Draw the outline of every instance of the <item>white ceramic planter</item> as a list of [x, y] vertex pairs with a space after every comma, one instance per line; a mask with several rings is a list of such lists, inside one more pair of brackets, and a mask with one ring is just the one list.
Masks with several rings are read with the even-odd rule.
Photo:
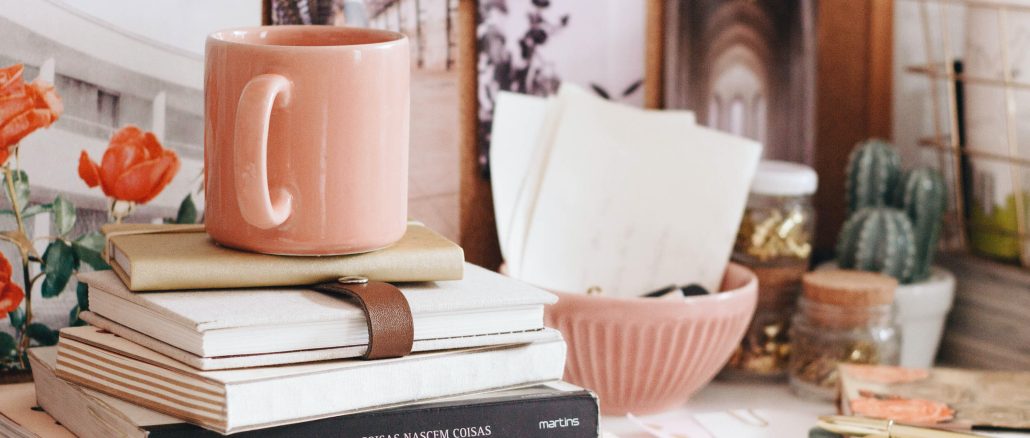
[[934, 266], [928, 279], [921, 282], [899, 286], [895, 293], [896, 319], [902, 330], [900, 364], [906, 367], [927, 368], [932, 366], [938, 349], [947, 315], [951, 308], [955, 290], [955, 278], [952, 273], [938, 266]]
[[[901, 330], [901, 344], [900, 365], [906, 367], [927, 368], [932, 366], [939, 346], [947, 316], [953, 302], [956, 283], [954, 275], [949, 271], [938, 266], [932, 266], [930, 277], [922, 282], [902, 285], [897, 288], [895, 296], [896, 312], [896, 321]], [[829, 262], [816, 267], [820, 270], [837, 268], [836, 262]]]

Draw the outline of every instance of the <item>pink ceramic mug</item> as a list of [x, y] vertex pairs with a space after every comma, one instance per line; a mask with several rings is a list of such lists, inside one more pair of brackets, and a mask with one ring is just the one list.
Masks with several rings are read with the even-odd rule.
[[358, 253], [385, 247], [399, 240], [406, 230], [409, 123], [409, 47], [404, 34], [378, 30], [320, 26], [277, 26], [226, 30], [209, 35], [206, 46], [205, 101], [205, 165], [206, 229], [212, 238], [223, 245], [263, 253], [298, 255], [320, 255]]

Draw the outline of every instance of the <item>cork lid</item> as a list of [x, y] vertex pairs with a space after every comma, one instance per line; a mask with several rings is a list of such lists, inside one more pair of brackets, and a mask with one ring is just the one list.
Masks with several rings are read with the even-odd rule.
[[850, 307], [884, 305], [893, 303], [895, 290], [898, 285], [897, 280], [889, 276], [877, 273], [853, 270], [821, 270], [807, 273], [802, 277], [803, 289], [803, 295], [806, 299], [816, 302]]

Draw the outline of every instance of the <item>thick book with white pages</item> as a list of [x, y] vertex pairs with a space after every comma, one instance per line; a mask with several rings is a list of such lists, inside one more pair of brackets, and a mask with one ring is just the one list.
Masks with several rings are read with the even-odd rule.
[[[278, 365], [360, 357], [367, 348], [367, 345], [348, 346], [269, 353], [210, 357], [202, 357], [180, 349], [116, 323], [89, 311], [80, 312], [80, 318], [88, 324], [103, 329], [137, 344], [200, 370], [218, 370]], [[465, 348], [489, 345], [500, 345], [532, 342], [538, 340], [549, 338], [552, 334], [545, 329], [475, 336], [419, 340], [413, 342], [413, 351], [418, 352]]]
[[62, 329], [59, 340], [56, 374], [63, 379], [225, 434], [409, 404], [431, 399], [550, 381], [561, 379], [567, 346], [558, 332], [548, 329], [552, 337], [532, 343], [419, 353], [400, 358], [369, 361], [349, 359], [280, 366], [218, 371], [199, 371], [98, 328], [85, 326]]
[[[239, 433], [231, 436], [245, 438], [273, 438], [316, 437], [353, 438], [419, 436], [489, 436], [500, 437], [597, 438], [598, 410], [596, 397], [588, 391], [564, 382], [558, 381], [511, 389], [476, 393], [422, 402], [406, 406], [341, 416]], [[35, 386], [35, 397], [26, 404], [25, 411], [37, 403], [56, 421], [81, 437], [194, 438], [219, 438], [220, 434], [117, 398], [62, 380], [56, 376], [57, 347], [32, 348], [29, 354]], [[540, 418], [566, 418], [566, 422], [556, 427], [540, 427], [541, 422], [554, 423]], [[5, 436], [3, 426], [0, 422], [0, 436]], [[50, 437], [40, 430], [39, 436]], [[38, 438], [34, 433], [26, 438]]]
[[[350, 348], [350, 357], [361, 356], [367, 348], [368, 336], [365, 315], [357, 304], [341, 296], [305, 288], [280, 288], [201, 290], [181, 292], [131, 292], [110, 270], [79, 274], [79, 280], [89, 285], [89, 310], [107, 320], [201, 358], [268, 354], [309, 350]], [[468, 347], [532, 341], [543, 328], [543, 307], [558, 300], [553, 294], [468, 263], [464, 280], [397, 284], [409, 303], [413, 318], [415, 352], [433, 348], [433, 341], [461, 338], [461, 343], [446, 343], [442, 348]], [[513, 336], [495, 336], [501, 334], [517, 334]]]

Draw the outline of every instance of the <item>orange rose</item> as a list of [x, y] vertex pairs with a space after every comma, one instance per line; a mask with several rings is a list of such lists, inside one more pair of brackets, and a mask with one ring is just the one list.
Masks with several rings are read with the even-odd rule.
[[17, 309], [24, 297], [24, 293], [22, 289], [11, 280], [12, 270], [12, 266], [4, 256], [0, 253], [0, 318], [6, 318], [7, 314]]
[[48, 127], [57, 120], [63, 111], [63, 106], [54, 86], [38, 79], [26, 85], [22, 77], [23, 67], [20, 63], [0, 70], [0, 163], [5, 162], [10, 153], [10, 149], [26, 136], [38, 129]]
[[909, 399], [897, 397], [859, 397], [850, 401], [852, 412], [858, 415], [875, 418], [888, 419], [910, 424], [931, 425], [953, 419], [955, 411], [946, 404], [930, 400], [920, 399]]
[[78, 170], [79, 175], [91, 189], [99, 185], [107, 196], [120, 200], [142, 204], [148, 202], [158, 195], [171, 181], [181, 166], [174, 151], [164, 149], [152, 132], [143, 132], [137, 126], [128, 125], [114, 134], [99, 166], [92, 161], [85, 150], [81, 152]]

